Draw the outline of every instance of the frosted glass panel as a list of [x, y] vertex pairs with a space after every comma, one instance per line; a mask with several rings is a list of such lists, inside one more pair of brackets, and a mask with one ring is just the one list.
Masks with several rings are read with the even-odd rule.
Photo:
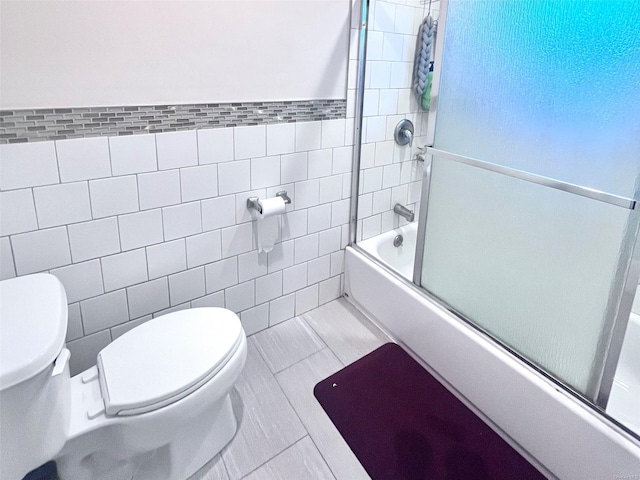
[[589, 381], [622, 242], [631, 211], [625, 209], [448, 160], [433, 158], [422, 275], [422, 286], [512, 348], [579, 391], [585, 392]]
[[444, 150], [628, 197], [637, 197], [640, 181], [640, 8], [636, 0], [449, 0], [436, 126], [435, 147]]

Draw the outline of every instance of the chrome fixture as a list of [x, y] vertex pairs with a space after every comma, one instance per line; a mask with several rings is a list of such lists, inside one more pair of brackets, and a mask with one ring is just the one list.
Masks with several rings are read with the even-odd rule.
[[399, 247], [403, 245], [403, 239], [404, 241], [403, 235], [397, 235], [394, 239], [393, 244], [395, 248]]
[[414, 211], [409, 209], [402, 205], [398, 203], [394, 206], [394, 212], [406, 219], [409, 222], [413, 222], [414, 218]]
[[425, 145], [424, 147], [418, 147], [415, 156], [415, 160], [423, 162], [425, 162], [425, 157], [427, 154], [427, 150], [429, 147], [429, 145]]
[[397, 125], [394, 132], [394, 138], [397, 144], [402, 146], [407, 145], [411, 146], [412, 144], [414, 133], [414, 126], [412, 122], [407, 119], [402, 119]]
[[[262, 213], [262, 206], [260, 203], [259, 197], [249, 197], [246, 203], [247, 209], [251, 210], [255, 210], [259, 213]], [[287, 191], [280, 191], [276, 193], [276, 196], [283, 198], [285, 204], [291, 204], [291, 198], [287, 195]]]

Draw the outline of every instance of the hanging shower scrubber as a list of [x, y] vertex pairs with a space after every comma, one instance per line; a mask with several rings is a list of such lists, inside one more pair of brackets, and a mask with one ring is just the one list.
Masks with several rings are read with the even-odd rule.
[[429, 73], [431, 56], [431, 52], [435, 36], [435, 23], [430, 14], [424, 20], [421, 25], [418, 33], [416, 51], [414, 64], [413, 85], [413, 89], [421, 106], [425, 103], [423, 100], [423, 96], [430, 85]]

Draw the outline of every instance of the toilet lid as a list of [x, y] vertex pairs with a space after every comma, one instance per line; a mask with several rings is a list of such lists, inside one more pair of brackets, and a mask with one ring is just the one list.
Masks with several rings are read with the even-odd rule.
[[129, 331], [108, 345], [98, 354], [97, 363], [100, 376], [100, 383], [107, 415], [134, 415], [152, 411], [179, 400], [201, 386], [214, 376], [229, 360], [240, 344], [244, 334], [239, 318], [228, 309], [208, 307], [178, 311], [153, 319]]

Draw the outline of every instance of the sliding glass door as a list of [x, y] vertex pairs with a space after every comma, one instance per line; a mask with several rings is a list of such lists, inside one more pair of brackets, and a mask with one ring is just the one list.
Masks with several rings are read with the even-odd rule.
[[422, 202], [424, 210], [419, 228], [415, 281], [448, 306], [510, 348], [601, 407], [606, 406], [632, 302], [632, 290], [624, 285], [638, 283], [638, 252], [634, 250], [640, 218], [637, 201], [640, 196], [640, 44], [640, 12], [635, 1], [527, 0], [448, 0], [446, 24], [440, 25], [438, 35], [444, 37], [438, 92], [434, 142], [430, 152]]

